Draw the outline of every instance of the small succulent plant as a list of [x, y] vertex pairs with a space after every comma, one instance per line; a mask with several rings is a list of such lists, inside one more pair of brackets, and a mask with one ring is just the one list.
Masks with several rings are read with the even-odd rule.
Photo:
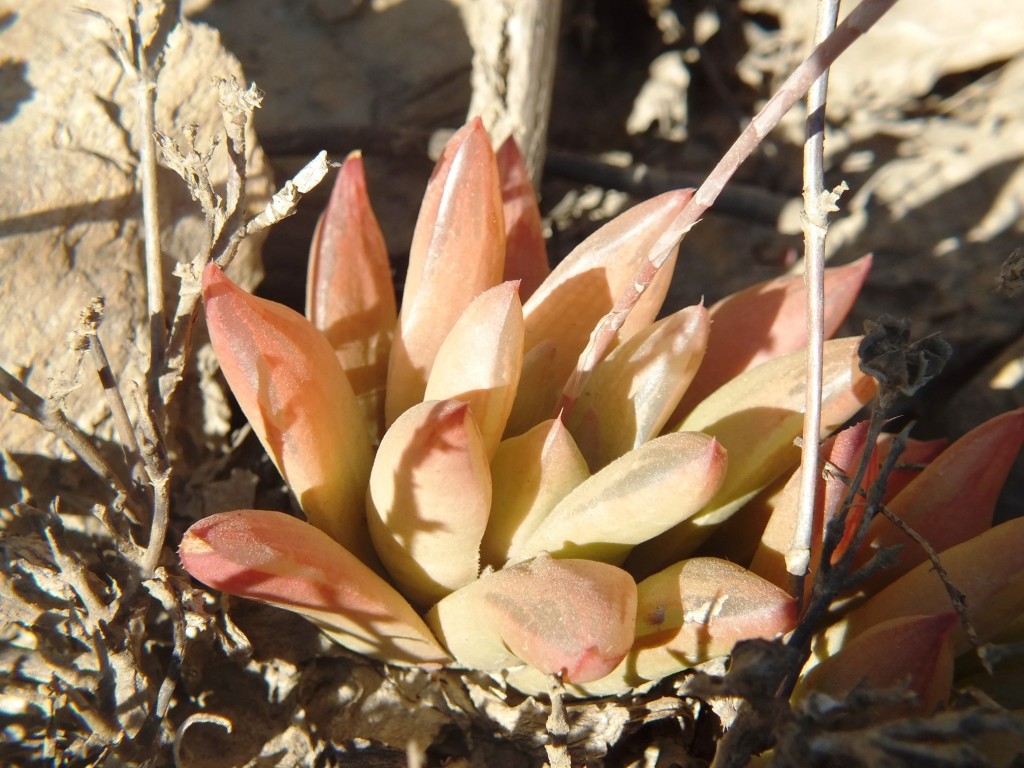
[[[786, 480], [800, 458], [794, 443], [803, 423], [803, 279], [788, 276], [658, 319], [675, 257], [659, 272], [621, 328], [612, 349], [584, 380], [576, 365], [592, 333], [691, 196], [686, 190], [667, 193], [629, 209], [593, 234], [550, 272], [535, 198], [518, 150], [510, 139], [496, 153], [479, 120], [453, 135], [428, 183], [413, 238], [400, 312], [382, 234], [370, 206], [359, 154], [347, 158], [312, 244], [306, 316], [244, 292], [212, 263], [204, 274], [203, 295], [211, 340], [230, 388], [309, 522], [275, 511], [241, 510], [213, 515], [191, 526], [179, 547], [184, 569], [213, 588], [301, 613], [346, 648], [389, 664], [460, 667], [498, 673], [525, 691], [545, 690], [547, 675], [558, 674], [580, 695], [627, 691], [729, 651], [742, 638], [775, 638], [795, 628], [799, 602], [780, 563], [795, 513], [795, 493]], [[931, 461], [926, 470], [893, 473], [889, 506], [951, 558], [946, 568], [966, 594], [973, 622], [989, 637], [1024, 610], [1024, 550], [1019, 545], [1024, 520], [989, 529], [995, 498], [1024, 435], [1024, 412], [996, 418], [940, 453], [933, 444], [914, 445], [914, 462]], [[907, 638], [922, 671], [914, 679], [928, 708], [948, 694], [953, 656], [965, 643], [939, 582], [914, 546], [906, 546], [897, 566], [866, 585], [875, 595], [817, 638], [817, 666], [803, 678], [806, 689], [834, 692], [859, 680], [866, 660]], [[858, 337], [825, 343], [823, 439], [871, 400], [876, 383], [858, 368]], [[826, 272], [826, 332], [832, 336], [851, 306], [871, 264], [868, 257]], [[867, 448], [865, 428], [853, 427], [822, 446], [830, 464], [847, 473]], [[845, 486], [835, 474], [819, 498], [819, 532], [838, 511]], [[862, 549], [900, 542], [880, 519]], [[896, 660], [875, 677], [903, 673]]]

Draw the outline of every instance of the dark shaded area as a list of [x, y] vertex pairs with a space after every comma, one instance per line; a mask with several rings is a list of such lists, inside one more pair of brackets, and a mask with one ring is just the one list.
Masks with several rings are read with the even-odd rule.
[[21, 105], [33, 98], [34, 90], [27, 78], [27, 61], [5, 60], [0, 63], [0, 121], [6, 121], [17, 115]]

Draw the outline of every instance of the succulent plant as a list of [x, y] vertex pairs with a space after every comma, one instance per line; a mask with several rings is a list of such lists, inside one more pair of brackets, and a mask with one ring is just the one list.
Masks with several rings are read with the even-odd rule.
[[[345, 647], [388, 664], [461, 667], [501, 674], [524, 691], [544, 690], [546, 675], [558, 674], [580, 695], [623, 692], [729, 651], [742, 638], [776, 638], [795, 628], [800, 603], [776, 558], [796, 510], [792, 491], [780, 490], [800, 458], [794, 443], [803, 423], [803, 279], [788, 276], [739, 292], [710, 307], [697, 305], [656, 320], [668, 287], [675, 255], [646, 289], [607, 354], [584, 380], [576, 365], [592, 333], [691, 196], [687, 190], [666, 193], [626, 211], [585, 240], [550, 273], [536, 201], [514, 141], [495, 151], [479, 120], [453, 135], [428, 183], [413, 238], [399, 312], [384, 240], [370, 205], [359, 154], [347, 158], [312, 243], [306, 316], [244, 292], [212, 263], [204, 274], [203, 293], [212, 345], [239, 405], [286, 481], [308, 522], [278, 511], [241, 510], [213, 515], [192, 525], [179, 545], [182, 564], [195, 578], [214, 588], [301, 613]], [[1000, 545], [1024, 523], [1007, 523], [988, 533], [995, 495], [1023, 436], [1024, 414], [1015, 412], [952, 445], [914, 478], [889, 503], [957, 563], [993, 558], [987, 577], [959, 570], [972, 616], [988, 635], [999, 630], [997, 605], [1010, 621], [1024, 610], [1021, 549]], [[893, 583], [871, 582], [875, 594], [815, 643], [823, 662], [804, 678], [809, 690], [835, 691], [853, 679], [876, 643], [913, 636], [913, 648], [934, 648], [916, 683], [931, 707], [948, 693], [951, 658], [964, 645], [927, 565], [906, 546]], [[873, 397], [875, 382], [858, 368], [858, 337], [826, 342], [822, 439], [849, 419]], [[826, 332], [833, 335], [850, 308], [871, 264], [867, 258], [826, 272]], [[847, 471], [865, 450], [865, 429], [853, 427], [824, 448], [829, 461]], [[747, 529], [735, 539], [740, 563], [701, 554], [701, 546], [721, 547], [714, 530]], [[819, 532], [841, 506], [834, 476], [819, 499]], [[881, 520], [862, 547], [895, 543]], [[928, 514], [939, 506], [944, 516], [934, 527]]]

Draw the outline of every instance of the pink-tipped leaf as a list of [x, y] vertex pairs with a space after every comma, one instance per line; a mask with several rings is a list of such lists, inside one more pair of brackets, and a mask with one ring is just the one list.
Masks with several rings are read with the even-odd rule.
[[369, 200], [362, 158], [358, 152], [348, 156], [340, 170], [329, 202], [318, 223], [311, 247], [307, 287], [306, 314], [333, 347], [365, 415], [373, 442], [379, 442], [384, 423], [384, 396], [392, 335], [396, 320], [396, 304], [386, 243]]
[[428, 377], [441, 344], [463, 311], [479, 293], [500, 283], [504, 269], [505, 234], [497, 166], [490, 140], [479, 118], [457, 131], [445, 148], [425, 192], [410, 249], [410, 259], [400, 313], [390, 356], [386, 401], [386, 421], [390, 425], [407, 409], [422, 401]]
[[210, 338], [223, 372], [244, 414], [313, 525], [321, 528], [359, 557], [372, 560], [365, 520], [365, 491], [370, 469], [371, 449], [365, 421], [352, 389], [329, 343], [305, 317], [282, 305], [252, 296], [233, 283], [213, 262], [204, 271], [203, 295]]
[[882, 689], [904, 686], [914, 698], [890, 706], [872, 708], [872, 718], [927, 716], [948, 700], [953, 681], [954, 661], [951, 634], [958, 621], [956, 613], [949, 612], [926, 616], [904, 616], [880, 623], [861, 634], [835, 655], [824, 660], [804, 674], [794, 694], [798, 701], [814, 691], [842, 699], [858, 686]]
[[439, 349], [424, 395], [426, 400], [459, 399], [469, 405], [481, 433], [488, 458], [492, 458], [501, 439], [516, 393], [523, 359], [523, 316], [515, 282], [506, 282], [482, 293], [471, 303], [455, 324]]
[[523, 542], [512, 547], [509, 553], [510, 561], [524, 560], [545, 551], [559, 557], [582, 557], [616, 564], [621, 563], [632, 547], [654, 537], [702, 509], [719, 488], [726, 474], [727, 458], [722, 446], [713, 438], [701, 433], [675, 433], [662, 436], [626, 454], [583, 482], [559, 503]]
[[257, 510], [243, 510], [216, 514], [197, 522], [185, 533], [178, 551], [183, 568], [207, 586], [235, 595], [260, 601], [304, 615], [347, 649], [396, 665], [440, 665], [450, 659], [416, 612], [400, 594], [351, 553], [317, 528], [283, 513]]
[[730, 653], [736, 642], [745, 639], [778, 637], [796, 626], [797, 602], [784, 591], [735, 564], [714, 558], [694, 558], [679, 562], [643, 580], [638, 586], [637, 631], [635, 645], [629, 656], [637, 675], [646, 680], [655, 680], [705, 660]]
[[700, 305], [681, 310], [641, 330], [612, 351], [594, 369], [567, 419], [567, 425], [592, 469], [596, 471], [631, 450], [639, 447], [659, 434], [701, 363], [707, 339], [709, 324], [707, 311]]
[[[806, 292], [803, 275], [791, 275], [769, 280], [723, 298], [709, 309], [712, 325], [705, 357], [691, 385], [677, 407], [669, 423], [678, 423], [699, 403], [716, 389], [739, 374], [768, 360], [799, 350], [807, 345], [806, 314]], [[871, 267], [872, 257], [868, 255], [850, 264], [824, 270], [824, 334], [827, 339], [835, 334], [851, 308]]]
[[[956, 441], [936, 458], [887, 505], [889, 510], [920, 535], [938, 552], [977, 536], [991, 527], [993, 513], [1000, 493], [1024, 440], [1024, 408], [998, 416], [980, 425]], [[865, 562], [876, 548], [902, 545], [897, 564], [879, 573], [869, 586], [876, 589], [898, 577], [926, 559], [926, 553], [908, 536], [879, 515], [872, 523], [860, 562]]]
[[510, 549], [521, 546], [558, 503], [590, 476], [587, 463], [561, 420], [553, 419], [542, 423], [526, 433], [501, 442], [491, 463], [492, 505], [487, 527], [481, 547], [482, 563], [497, 568], [507, 562]]
[[568, 683], [584, 683], [604, 677], [619, 664], [633, 642], [637, 600], [637, 586], [628, 574], [612, 565], [584, 560], [558, 560], [543, 556], [484, 576], [440, 601], [427, 615], [427, 622], [459, 663], [474, 669], [495, 670], [527, 664], [545, 675], [561, 673]]
[[[717, 390], [700, 404], [677, 428], [683, 431], [700, 431], [716, 437], [729, 453], [729, 471], [719, 491], [703, 510], [658, 538], [637, 548], [629, 564], [637, 573], [646, 574], [691, 552], [710, 535], [713, 528], [728, 519], [771, 482], [799, 462], [799, 450], [793, 442], [802, 432], [805, 368], [803, 352], [796, 352], [767, 362], [742, 374]], [[875, 389], [874, 381], [859, 370], [857, 354], [859, 337], [826, 341], [824, 351], [822, 415], [823, 437], [852, 416], [871, 399]]]

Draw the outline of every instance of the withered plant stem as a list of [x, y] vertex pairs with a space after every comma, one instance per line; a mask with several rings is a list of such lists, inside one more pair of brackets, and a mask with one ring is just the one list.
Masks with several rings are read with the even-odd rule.
[[92, 444], [86, 435], [79, 430], [66, 416], [54, 400], [45, 400], [7, 371], [0, 366], [0, 394], [13, 403], [16, 411], [33, 419], [58, 438], [95, 473], [107, 483], [117, 493], [124, 497], [126, 505], [131, 505], [128, 482], [105, 459]]
[[[802, 601], [803, 587], [810, 563], [816, 490], [819, 477], [819, 447], [823, 378], [824, 319], [824, 266], [828, 210], [824, 189], [824, 145], [825, 113], [829, 71], [827, 67], [812, 85], [808, 93], [803, 157], [804, 233], [804, 281], [806, 293], [806, 322], [807, 334], [805, 404], [801, 451], [799, 498], [796, 529], [784, 560], [793, 585], [792, 594]], [[819, 0], [814, 43], [824, 42], [835, 28], [839, 9], [839, 0]]]
[[942, 564], [937, 552], [926, 539], [903, 520], [891, 511], [884, 505], [879, 505], [879, 512], [894, 526], [910, 538], [924, 551], [946, 590], [953, 608], [973, 648], [979, 649], [981, 645], [977, 632], [966, 611], [966, 600], [964, 594], [957, 589], [945, 568]]
[[45, 535], [56, 564], [60, 570], [61, 575], [68, 586], [80, 599], [85, 610], [80, 615], [83, 626], [89, 635], [95, 636], [100, 630], [100, 622], [108, 622], [113, 618], [114, 610], [103, 602], [102, 597], [95, 592], [89, 582], [89, 574], [79, 557], [65, 551], [62, 541], [62, 524], [56, 500], [51, 507], [52, 517], [45, 530]]
[[142, 26], [142, 3], [134, 2], [128, 17], [132, 36], [139, 120], [139, 129], [137, 133], [146, 273], [146, 289], [149, 330], [149, 364], [147, 374], [147, 397], [151, 409], [162, 411], [162, 401], [159, 395], [159, 373], [162, 367], [167, 338], [165, 300], [163, 277], [163, 259], [160, 242], [159, 199], [157, 177], [155, 108], [157, 68], [155, 57], [151, 58], [149, 48], [144, 41]]
[[121, 441], [127, 467], [133, 481], [140, 482], [135, 470], [140, 469], [141, 458], [134, 428], [129, 417], [114, 374], [98, 332], [103, 312], [103, 299], [96, 296], [82, 312], [79, 332], [88, 349], [113, 418], [116, 431]]
[[572, 768], [572, 761], [568, 749], [568, 738], [570, 730], [565, 703], [565, 687], [561, 675], [548, 675], [548, 682], [550, 705], [549, 715], [545, 725], [548, 738], [545, 747], [549, 768]]
[[138, 387], [132, 387], [130, 391], [134, 397], [139, 412], [138, 423], [142, 439], [141, 446], [141, 454], [153, 492], [153, 506], [149, 537], [141, 560], [139, 564], [143, 579], [151, 578], [158, 564], [165, 541], [170, 509], [170, 486], [171, 468], [166, 451], [164, 437], [151, 413], [146, 410]]
[[[898, 461], [910, 429], [909, 425], [895, 438], [877, 479], [869, 490], [854, 538], [835, 565], [831, 561], [846, 529], [846, 520], [858, 497], [858, 493], [872, 458], [873, 449], [885, 423], [885, 411], [876, 400], [872, 409], [863, 454], [849, 486], [840, 511], [825, 527], [821, 556], [810, 598], [797, 627], [786, 644], [800, 651], [804, 662], [809, 654], [811, 638], [835, 597], [850, 586], [850, 575], [853, 559], [879, 506], [890, 474]], [[788, 696], [795, 685], [800, 669], [793, 669], [784, 687], [784, 694]]]
[[[767, 702], [785, 701], [791, 696], [802, 669], [810, 655], [811, 641], [821, 621], [835, 597], [851, 585], [851, 571], [853, 555], [865, 537], [870, 523], [880, 506], [889, 475], [898, 461], [907, 437], [909, 426], [896, 438], [876, 481], [869, 491], [865, 509], [853, 541], [835, 566], [830, 561], [844, 531], [847, 515], [857, 495], [853, 489], [859, 489], [871, 459], [872, 449], [884, 423], [884, 409], [877, 398], [871, 414], [865, 450], [840, 513], [831, 520], [826, 528], [824, 544], [811, 595], [796, 627], [784, 643], [789, 653], [781, 663], [766, 671], [765, 688], [774, 692]], [[746, 766], [754, 753], [770, 747], [776, 742], [776, 727], [783, 724], [769, 719], [764, 702], [744, 701], [733, 725], [720, 741], [710, 768], [740, 768]], [[875, 563], [881, 555], [876, 555]]]
[[741, 164], [746, 160], [786, 113], [837, 58], [843, 52], [895, 4], [898, 0], [864, 0], [832, 33], [809, 54], [744, 130], [709, 175], [677, 218], [663, 234], [652, 249], [651, 256], [636, 272], [630, 286], [596, 328], [574, 371], [570, 376], [556, 410], [570, 410], [594, 367], [604, 356], [629, 313], [691, 227], [695, 225], [717, 198]]

